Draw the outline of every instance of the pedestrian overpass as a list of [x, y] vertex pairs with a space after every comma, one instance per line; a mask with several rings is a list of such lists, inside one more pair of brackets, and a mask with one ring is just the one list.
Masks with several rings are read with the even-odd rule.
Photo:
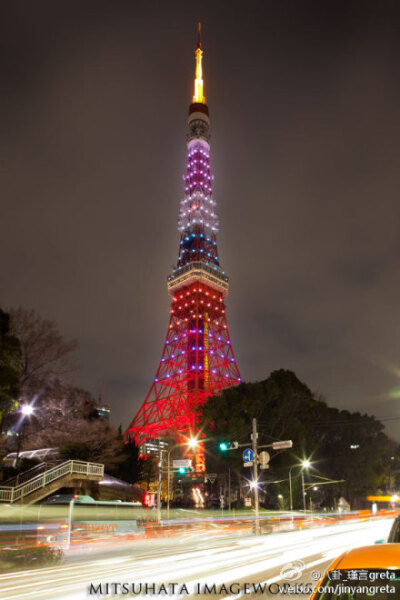
[[14, 485], [0, 486], [0, 503], [15, 504], [31, 504], [38, 501], [61, 488], [66, 487], [74, 487], [78, 485], [83, 481], [101, 481], [104, 477], [104, 465], [96, 463], [74, 460], [69, 460], [44, 471], [21, 483], [14, 482]]

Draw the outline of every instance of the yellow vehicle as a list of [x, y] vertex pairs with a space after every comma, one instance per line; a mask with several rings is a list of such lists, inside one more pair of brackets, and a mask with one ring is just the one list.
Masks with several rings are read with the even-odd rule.
[[400, 600], [400, 544], [373, 545], [358, 548], [345, 552], [333, 561], [318, 584], [315, 591], [309, 600], [372, 600]]

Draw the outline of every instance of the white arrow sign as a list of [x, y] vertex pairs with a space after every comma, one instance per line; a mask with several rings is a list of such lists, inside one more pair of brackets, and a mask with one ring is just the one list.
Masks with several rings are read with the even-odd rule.
[[252, 461], [254, 457], [254, 453], [252, 449], [248, 448], [244, 450], [242, 454], [243, 458], [244, 463]]

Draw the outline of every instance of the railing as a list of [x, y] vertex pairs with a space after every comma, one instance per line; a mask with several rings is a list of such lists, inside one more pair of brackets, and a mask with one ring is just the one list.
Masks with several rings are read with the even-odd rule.
[[222, 271], [219, 266], [214, 268], [202, 262], [192, 262], [178, 269], [167, 278], [168, 283], [167, 284], [168, 290], [170, 291], [187, 284], [188, 281], [192, 279], [199, 279], [206, 280], [207, 283], [221, 291], [226, 295], [229, 288], [229, 279]]
[[56, 465], [56, 462], [43, 462], [27, 470], [3, 482], [2, 483], [2, 487], [14, 487], [31, 479], [37, 475], [47, 470]]
[[208, 272], [218, 278], [227, 283], [229, 282], [229, 278], [225, 274], [219, 266], [214, 266], [208, 265], [202, 261], [197, 261], [193, 262], [190, 262], [184, 266], [177, 268], [175, 272], [167, 277], [168, 281], [170, 281], [180, 276], [186, 272], [194, 268], [203, 270]]
[[104, 465], [96, 463], [92, 463], [81, 461], [70, 460], [56, 466], [24, 483], [22, 483], [15, 487], [0, 487], [0, 502], [4, 502], [13, 503], [24, 498], [37, 490], [45, 487], [54, 481], [69, 474], [104, 477]]

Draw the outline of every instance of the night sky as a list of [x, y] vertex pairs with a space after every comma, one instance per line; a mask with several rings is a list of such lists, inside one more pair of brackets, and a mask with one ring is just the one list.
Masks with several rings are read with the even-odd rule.
[[399, 1], [303, 0], [182, 2], [2, 0], [0, 11], [1, 225], [0, 248], [0, 305], [33, 308], [46, 318], [54, 319], [65, 337], [79, 339], [80, 372], [75, 381], [97, 395], [101, 381], [105, 401], [111, 403], [113, 423], [127, 427], [145, 397], [158, 365], [170, 315], [166, 278], [178, 255], [177, 221], [186, 161], [186, 116], [192, 93], [197, 20], [203, 21], [205, 91], [211, 114], [211, 154], [221, 231], [218, 238], [221, 263], [232, 281], [226, 311], [234, 349], [244, 381], [264, 380], [274, 368], [290, 368], [315, 392], [323, 394], [330, 405], [384, 416], [388, 433], [400, 438], [399, 225], [400, 164]]

